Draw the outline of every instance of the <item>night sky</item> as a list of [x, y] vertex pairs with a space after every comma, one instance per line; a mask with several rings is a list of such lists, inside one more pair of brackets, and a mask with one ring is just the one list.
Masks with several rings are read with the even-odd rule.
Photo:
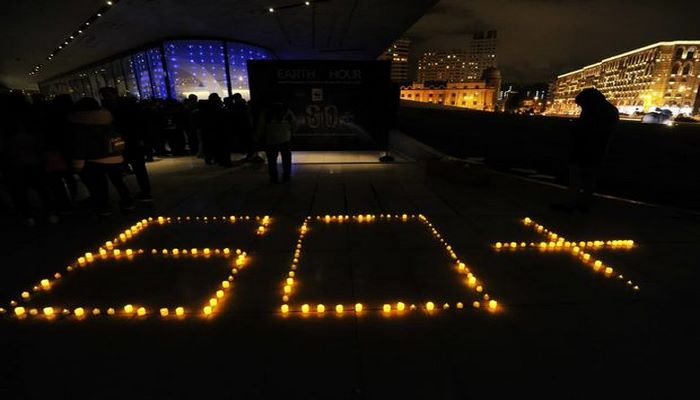
[[412, 39], [412, 61], [414, 72], [419, 54], [430, 49], [449, 49], [465, 47], [471, 31], [482, 29], [497, 29], [499, 33], [499, 64], [505, 82], [535, 83], [552, 79], [558, 74], [579, 68], [616, 54], [660, 41], [673, 40], [700, 40], [700, 1], [666, 0], [662, 1], [642, 0], [442, 0], [404, 35]]

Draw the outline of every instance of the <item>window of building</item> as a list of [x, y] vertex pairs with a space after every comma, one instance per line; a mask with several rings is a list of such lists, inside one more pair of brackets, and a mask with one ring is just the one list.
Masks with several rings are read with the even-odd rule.
[[675, 54], [675, 59], [682, 59], [685, 51], [686, 50], [682, 47], [680, 47], [676, 49]]
[[689, 63], [683, 67], [682, 75], [687, 76], [685, 75], [690, 75], [691, 71], [691, 64]]
[[674, 75], [678, 74], [681, 67], [681, 64], [679, 63], [677, 63], [673, 65], [671, 72], [672, 75]]

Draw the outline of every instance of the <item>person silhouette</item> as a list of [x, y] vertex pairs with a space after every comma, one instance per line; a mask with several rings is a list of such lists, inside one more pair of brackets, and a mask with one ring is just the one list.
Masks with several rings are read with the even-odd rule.
[[619, 120], [619, 113], [616, 107], [610, 103], [600, 91], [594, 88], [587, 88], [577, 95], [574, 102], [581, 107], [581, 113], [573, 128], [570, 154], [569, 159], [569, 199], [566, 203], [553, 205], [554, 209], [567, 212], [579, 211], [585, 213], [590, 211], [596, 182], [602, 162], [606, 154], [614, 130]]
[[290, 148], [292, 135], [296, 128], [296, 119], [293, 113], [284, 102], [272, 102], [262, 110], [257, 127], [257, 135], [265, 144], [265, 150], [267, 158], [269, 178], [271, 183], [278, 183], [278, 172], [277, 163], [278, 155], [281, 155], [282, 160], [283, 172], [282, 182], [286, 182], [290, 181], [292, 157]]

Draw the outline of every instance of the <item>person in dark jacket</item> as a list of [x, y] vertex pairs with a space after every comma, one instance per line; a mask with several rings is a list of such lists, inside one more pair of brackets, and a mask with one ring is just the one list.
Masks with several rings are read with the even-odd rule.
[[291, 148], [291, 140], [293, 132], [296, 130], [296, 119], [293, 112], [288, 108], [286, 104], [279, 102], [274, 102], [264, 108], [261, 113], [257, 129], [257, 135], [265, 145], [265, 150], [267, 158], [269, 177], [271, 183], [277, 183], [279, 178], [277, 163], [278, 155], [281, 155], [283, 168], [283, 173], [282, 182], [287, 182], [290, 180], [292, 159]]
[[218, 143], [222, 136], [225, 124], [225, 118], [222, 101], [217, 93], [212, 93], [204, 106], [200, 108], [200, 117], [199, 121], [201, 129], [202, 149], [205, 159], [205, 163], [209, 165], [214, 164], [215, 159], [221, 158], [221, 153], [217, 148]]
[[118, 93], [115, 88], [107, 87], [100, 89], [102, 99], [102, 105], [111, 112], [114, 120], [114, 128], [124, 141], [124, 148], [123, 157], [125, 161], [132, 169], [141, 192], [134, 197], [135, 201], [148, 202], [152, 202], [151, 186], [146, 164], [146, 156], [143, 145], [146, 126], [145, 115], [139, 107], [136, 98], [130, 95], [123, 98], [118, 98]]
[[586, 88], [575, 99], [576, 104], [581, 107], [581, 113], [573, 128], [570, 154], [569, 159], [569, 180], [570, 200], [565, 204], [554, 205], [554, 208], [567, 212], [580, 211], [585, 213], [590, 210], [597, 177], [615, 128], [619, 120], [619, 113], [616, 107], [607, 101], [604, 95], [598, 90], [594, 88]]
[[109, 179], [117, 191], [120, 197], [120, 207], [124, 210], [130, 210], [134, 208], [133, 202], [128, 187], [124, 184], [121, 164], [125, 161], [122, 156], [123, 149], [119, 149], [114, 132], [112, 115], [107, 109], [101, 108], [98, 102], [92, 98], [83, 98], [76, 103], [75, 111], [67, 117], [73, 133], [73, 162], [75, 169], [81, 171], [80, 176], [87, 187], [98, 213], [102, 215], [111, 215], [111, 209], [109, 202]]

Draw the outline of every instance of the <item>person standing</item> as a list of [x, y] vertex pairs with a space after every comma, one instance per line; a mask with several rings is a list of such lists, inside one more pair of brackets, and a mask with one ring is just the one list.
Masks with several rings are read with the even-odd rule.
[[289, 182], [291, 174], [291, 140], [292, 134], [296, 129], [296, 120], [294, 115], [285, 103], [277, 102], [271, 104], [262, 111], [258, 125], [257, 136], [261, 138], [265, 144], [265, 150], [267, 158], [269, 178], [271, 183], [276, 183], [280, 180], [278, 176], [277, 157], [281, 154], [283, 170], [282, 182]]
[[73, 137], [73, 160], [76, 170], [80, 170], [81, 178], [89, 190], [91, 198], [99, 214], [105, 216], [111, 214], [111, 208], [109, 204], [109, 179], [117, 191], [120, 197], [120, 206], [122, 210], [132, 210], [134, 206], [129, 190], [123, 180], [122, 170], [123, 156], [123, 142], [115, 134], [112, 115], [108, 110], [101, 108], [98, 102], [93, 98], [83, 98], [76, 103], [75, 111], [69, 115], [68, 121], [71, 125]]
[[205, 159], [205, 163], [209, 165], [214, 164], [215, 160], [220, 157], [220, 153], [217, 148], [217, 143], [223, 133], [219, 132], [224, 129], [225, 119], [222, 100], [217, 93], [211, 93], [206, 104], [207, 105], [200, 109], [200, 118], [199, 122], [201, 127], [202, 151]]
[[566, 203], [553, 205], [554, 209], [571, 213], [575, 211], [586, 213], [590, 211], [597, 177], [615, 128], [619, 120], [619, 113], [616, 107], [610, 103], [600, 91], [594, 88], [587, 88], [577, 95], [575, 101], [581, 108], [581, 113], [573, 128], [570, 154], [569, 159], [569, 199]]

